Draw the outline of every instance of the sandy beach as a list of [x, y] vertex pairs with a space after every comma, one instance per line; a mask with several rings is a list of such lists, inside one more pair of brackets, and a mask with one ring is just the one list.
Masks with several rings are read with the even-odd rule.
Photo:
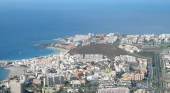
[[28, 68], [24, 67], [17, 66], [13, 67], [4, 68], [7, 69], [11, 72], [9, 72], [8, 77], [6, 77], [6, 79], [4, 80], [6, 80], [11, 77], [16, 76], [20, 76], [24, 74], [24, 71]]
[[[56, 54], [66, 53], [70, 50], [61, 48], [53, 47], [46, 47], [49, 48], [54, 49], [58, 51]], [[55, 55], [54, 53], [53, 55]]]
[[[14, 66], [12, 67], [8, 67], [4, 69], [8, 69], [10, 71], [8, 75], [5, 80], [6, 80], [11, 77], [16, 76], [20, 76], [24, 74], [24, 72], [27, 68], [26, 67]], [[56, 52], [57, 56], [59, 54], [68, 52], [70, 50], [60, 48], [52, 47], [47, 47], [50, 48], [58, 50], [57, 54]], [[50, 56], [49, 54], [48, 56]], [[31, 57], [30, 59], [32, 59]]]
[[[26, 67], [15, 66], [11, 67], [4, 68], [10, 71], [8, 75], [5, 80], [6, 80], [11, 77], [16, 76], [20, 76], [24, 74], [24, 72], [27, 68]], [[66, 53], [70, 50], [66, 49], [65, 49], [54, 47], [48, 47], [46, 48], [50, 48], [58, 50], [59, 51], [55, 54], [52, 55], [57, 55], [62, 53]], [[51, 55], [46, 55], [49, 56]], [[16, 60], [11, 60], [14, 61]], [[30, 59], [32, 59], [31, 57]], [[27, 60], [26, 58], [25, 60]], [[28, 58], [28, 60], [29, 60], [29, 59]]]
[[70, 50], [66, 49], [58, 48], [53, 48], [59, 51], [58, 52], [57, 54], [64, 53], [68, 52]]

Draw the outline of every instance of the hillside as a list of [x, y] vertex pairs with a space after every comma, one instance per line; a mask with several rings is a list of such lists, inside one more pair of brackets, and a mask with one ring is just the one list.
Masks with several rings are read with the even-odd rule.
[[112, 57], [120, 55], [124, 55], [128, 53], [127, 52], [114, 46], [115, 45], [107, 44], [89, 44], [91, 45], [87, 45], [76, 48], [69, 51], [69, 53], [74, 54], [101, 54], [109, 56], [107, 57]]

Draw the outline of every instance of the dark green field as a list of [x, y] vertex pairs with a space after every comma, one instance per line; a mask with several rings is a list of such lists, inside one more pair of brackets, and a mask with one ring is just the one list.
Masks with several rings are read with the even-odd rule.
[[69, 53], [74, 54], [101, 54], [105, 55], [109, 57], [113, 57], [121, 55], [123, 55], [127, 54], [127, 52], [114, 46], [115, 45], [107, 44], [89, 44], [91, 45], [87, 45], [76, 48], [69, 51]]

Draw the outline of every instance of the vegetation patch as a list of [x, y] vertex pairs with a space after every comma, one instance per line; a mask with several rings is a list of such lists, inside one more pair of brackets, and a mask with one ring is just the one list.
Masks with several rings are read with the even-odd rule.
[[89, 44], [91, 45], [80, 46], [82, 47], [75, 48], [69, 51], [69, 53], [74, 54], [101, 54], [105, 55], [109, 57], [113, 57], [112, 58], [116, 56], [123, 55], [127, 55], [127, 52], [121, 49], [120, 49], [113, 45], [109, 44]]

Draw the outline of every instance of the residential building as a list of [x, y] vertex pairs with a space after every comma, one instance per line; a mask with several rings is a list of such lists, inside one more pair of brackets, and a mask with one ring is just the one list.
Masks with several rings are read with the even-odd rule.
[[10, 83], [11, 93], [24, 93], [24, 83], [23, 82], [15, 81], [11, 81]]
[[96, 93], [130, 93], [130, 90], [128, 88], [122, 87], [118, 87], [116, 88], [108, 88], [98, 89], [98, 92]]
[[44, 86], [53, 87], [58, 84], [64, 84], [64, 77], [62, 76], [51, 75], [44, 78]]

